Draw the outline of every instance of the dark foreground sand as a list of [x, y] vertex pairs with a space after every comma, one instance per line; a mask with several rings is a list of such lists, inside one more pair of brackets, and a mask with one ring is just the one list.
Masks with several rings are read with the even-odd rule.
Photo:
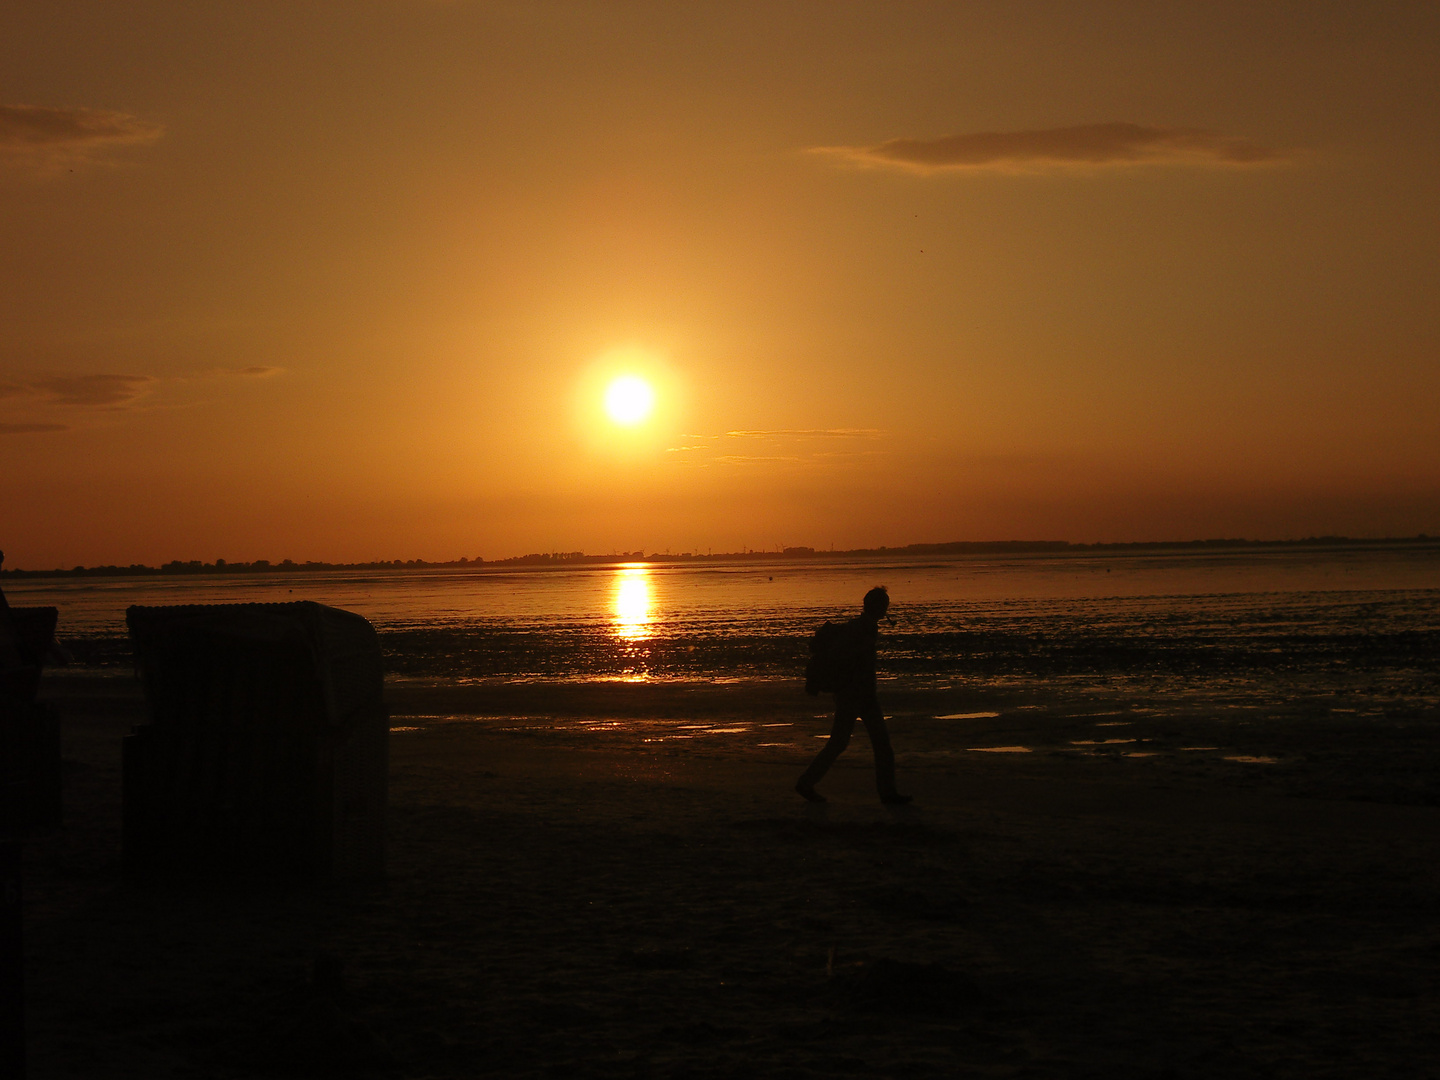
[[[889, 812], [874, 799], [863, 733], [826, 783], [827, 807], [809, 808], [789, 788], [824, 727], [816, 704], [783, 687], [392, 687], [392, 759], [389, 878], [369, 887], [204, 889], [124, 884], [119, 875], [119, 738], [141, 715], [132, 681], [68, 678], [48, 684], [66, 716], [67, 828], [26, 851], [33, 1077], [575, 1076], [1420, 1077], [1440, 1071], [1440, 810], [1435, 809], [1433, 715], [1403, 717], [1382, 728], [1335, 715], [1276, 715], [1258, 726], [1195, 702], [1178, 711], [1132, 701], [1080, 714], [1023, 687], [1003, 699], [892, 699], [903, 786], [917, 795], [915, 807]], [[999, 711], [1002, 716], [939, 721], [946, 711]], [[970, 747], [1025, 745], [1030, 754], [979, 753]], [[674, 740], [676, 718], [701, 724]]]

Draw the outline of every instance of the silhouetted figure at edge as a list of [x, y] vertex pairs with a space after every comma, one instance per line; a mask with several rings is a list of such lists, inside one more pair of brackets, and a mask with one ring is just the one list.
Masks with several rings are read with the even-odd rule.
[[795, 791], [810, 802], [822, 803], [827, 800], [814, 789], [849, 743], [857, 717], [864, 722], [874, 755], [877, 787], [882, 802], [888, 805], [903, 805], [911, 802], [911, 796], [898, 794], [896, 787], [894, 755], [887, 726], [878, 701], [876, 685], [876, 652], [879, 620], [886, 615], [889, 605], [888, 591], [882, 586], [876, 586], [864, 596], [862, 614], [843, 625], [838, 652], [840, 661], [835, 693], [836, 707], [832, 730], [828, 741], [795, 785]]

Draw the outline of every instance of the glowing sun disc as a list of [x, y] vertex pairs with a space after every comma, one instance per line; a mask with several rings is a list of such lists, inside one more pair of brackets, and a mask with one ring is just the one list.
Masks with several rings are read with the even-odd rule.
[[642, 378], [631, 374], [614, 379], [607, 388], [604, 401], [606, 412], [615, 422], [624, 425], [633, 425], [645, 419], [653, 409], [655, 396], [651, 386]]

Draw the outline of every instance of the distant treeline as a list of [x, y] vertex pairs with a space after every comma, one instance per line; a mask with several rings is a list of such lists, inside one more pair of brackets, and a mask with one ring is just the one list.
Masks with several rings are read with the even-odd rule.
[[802, 558], [813, 559], [997, 554], [1111, 553], [1255, 548], [1270, 549], [1318, 547], [1440, 545], [1440, 539], [1422, 533], [1414, 537], [1361, 539], [1338, 536], [1320, 536], [1294, 540], [1217, 539], [1171, 542], [1074, 543], [1065, 541], [962, 541], [842, 550], [822, 550], [801, 546], [727, 553], [647, 553], [640, 551], [590, 555], [580, 551], [537, 553], [497, 560], [466, 558], [434, 562], [416, 559], [344, 563], [257, 560], [252, 562], [175, 560], [157, 567], [141, 564], [96, 566], [46, 570], [0, 569], [0, 577], [42, 577], [225, 574], [264, 574], [323, 571], [375, 571], [407, 569], [463, 569], [486, 570], [517, 567], [563, 567], [631, 562], [666, 563], [768, 561]]

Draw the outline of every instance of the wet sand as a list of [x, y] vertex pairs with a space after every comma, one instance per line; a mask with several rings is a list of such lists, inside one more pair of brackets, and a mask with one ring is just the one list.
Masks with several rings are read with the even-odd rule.
[[917, 804], [892, 812], [875, 800], [863, 732], [822, 787], [831, 802], [811, 808], [789, 790], [826, 728], [820, 703], [779, 684], [392, 684], [392, 767], [388, 878], [372, 886], [208, 888], [126, 884], [119, 874], [119, 738], [143, 713], [130, 679], [58, 677], [46, 689], [66, 716], [66, 829], [26, 849], [33, 1077], [582, 1076], [1417, 1077], [1440, 1060], [1440, 819], [1432, 701], [1369, 717], [1365, 699], [1282, 702], [1262, 717], [1217, 701], [1168, 702], [1067, 695], [1060, 686], [889, 695], [902, 784]]

